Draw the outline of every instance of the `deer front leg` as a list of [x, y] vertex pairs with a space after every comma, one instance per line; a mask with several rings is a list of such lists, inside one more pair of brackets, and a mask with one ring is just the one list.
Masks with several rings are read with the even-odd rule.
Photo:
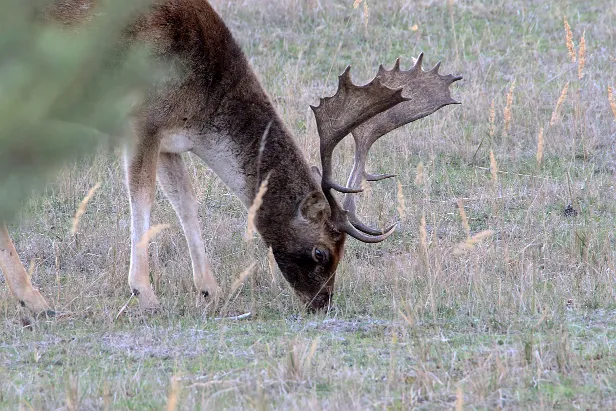
[[137, 296], [141, 308], [147, 310], [156, 310], [161, 307], [150, 283], [148, 249], [147, 244], [139, 244], [150, 227], [150, 215], [155, 193], [156, 175], [156, 166], [159, 148], [159, 139], [145, 137], [139, 140], [132, 152], [126, 152], [125, 165], [131, 213], [131, 256], [128, 282], [133, 294]]
[[194, 283], [198, 292], [205, 297], [210, 297], [216, 303], [218, 292], [218, 284], [212, 273], [211, 265], [207, 257], [198, 218], [198, 204], [183, 160], [179, 154], [171, 153], [160, 153], [158, 167], [158, 179], [159, 183], [174, 209], [180, 221], [187, 241], [192, 265]]
[[5, 224], [0, 221], [0, 270], [3, 272], [10, 291], [23, 305], [35, 313], [39, 314], [44, 313], [48, 315], [54, 315], [54, 311], [52, 311], [49, 305], [39, 292], [33, 287], [29, 277], [18, 256]]

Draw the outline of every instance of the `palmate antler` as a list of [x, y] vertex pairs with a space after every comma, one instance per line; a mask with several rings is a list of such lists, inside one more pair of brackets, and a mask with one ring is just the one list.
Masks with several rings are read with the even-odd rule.
[[[462, 78], [451, 75], [442, 76], [438, 72], [440, 62], [428, 72], [422, 70], [423, 52], [418, 58], [412, 69], [401, 72], [398, 58], [392, 70], [387, 70], [381, 65], [376, 77], [366, 86], [355, 86], [350, 79], [350, 67], [339, 77], [339, 88], [334, 96], [322, 99], [318, 107], [313, 107], [320, 139], [320, 149], [323, 172], [321, 185], [332, 211], [332, 219], [339, 230], [348, 234], [361, 241], [373, 243], [383, 241], [395, 231], [395, 224], [384, 230], [373, 229], [362, 223], [356, 214], [356, 207], [353, 193], [361, 192], [362, 180], [376, 181], [394, 176], [390, 174], [378, 175], [368, 174], [365, 170], [367, 155], [374, 142], [384, 135], [399, 127], [429, 115], [448, 104], [458, 104], [450, 95], [449, 86]], [[355, 140], [355, 155], [353, 167], [346, 186], [342, 186], [332, 181], [331, 159], [334, 148], [348, 133], [352, 133]], [[331, 189], [346, 193], [343, 208], [332, 194]]]

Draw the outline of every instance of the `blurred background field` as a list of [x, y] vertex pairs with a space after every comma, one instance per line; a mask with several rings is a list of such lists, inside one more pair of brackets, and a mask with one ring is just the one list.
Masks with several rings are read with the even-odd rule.
[[[373, 184], [359, 199], [361, 215], [373, 225], [399, 220], [399, 230], [392, 238], [376, 246], [349, 240], [338, 272], [333, 308], [328, 314], [307, 315], [278, 271], [272, 268], [261, 240], [245, 242], [246, 209], [197, 157], [186, 156], [198, 199], [206, 243], [226, 304], [216, 314], [196, 305], [187, 246], [173, 210], [159, 192], [152, 222], [172, 224], [151, 244], [152, 280], [165, 311], [157, 317], [142, 317], [132, 300], [124, 316], [115, 317], [131, 295], [127, 284], [130, 218], [119, 151], [104, 146], [95, 154], [64, 167], [45, 189], [32, 196], [9, 229], [35, 284], [61, 314], [55, 319], [30, 322], [3, 283], [0, 287], [0, 407], [37, 409], [166, 408], [352, 409], [467, 408], [614, 408], [616, 404], [616, 264], [615, 241], [616, 104], [607, 89], [616, 86], [615, 3], [604, 1], [355, 1], [303, 0], [212, 1], [240, 43], [272, 99], [310, 161], [318, 165], [318, 139], [310, 105], [335, 92], [337, 77], [349, 63], [356, 83], [371, 81], [380, 63], [389, 69], [399, 56], [404, 69], [423, 51], [426, 69], [442, 60], [441, 72], [465, 76], [451, 88], [461, 106], [449, 106], [380, 140], [371, 151], [369, 170], [396, 173], [398, 179]], [[90, 202], [75, 235], [70, 234], [71, 220], [82, 198], [98, 181], [102, 185]], [[344, 181], [352, 160], [352, 141], [347, 141], [337, 150], [337, 180]], [[231, 284], [255, 261], [256, 268], [233, 293]], [[245, 320], [214, 320], [247, 312], [253, 315]], [[572, 30], [568, 44], [563, 16]]]

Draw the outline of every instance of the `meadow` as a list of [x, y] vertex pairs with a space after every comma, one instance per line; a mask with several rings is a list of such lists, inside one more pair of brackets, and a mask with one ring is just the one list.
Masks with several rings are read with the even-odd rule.
[[[151, 243], [152, 280], [164, 310], [156, 316], [142, 314], [127, 285], [130, 217], [119, 150], [104, 146], [97, 154], [65, 167], [46, 189], [34, 195], [9, 230], [35, 284], [59, 313], [55, 318], [33, 318], [10, 295], [5, 283], [0, 283], [0, 409], [441, 409], [616, 409], [616, 221], [615, 176], [616, 98], [608, 90], [616, 86], [616, 3], [602, 0], [575, 1], [373, 0], [334, 0], [216, 0], [212, 2], [233, 32], [306, 156], [318, 165], [318, 136], [310, 105], [335, 92], [338, 76], [350, 63], [356, 84], [371, 81], [381, 63], [390, 69], [398, 56], [405, 70], [422, 51], [426, 70], [442, 60], [441, 72], [465, 77], [452, 86], [452, 96], [463, 104], [450, 106], [378, 140], [369, 156], [369, 171], [398, 174], [395, 179], [374, 183], [358, 197], [360, 216], [381, 227], [398, 220], [398, 231], [385, 242], [373, 246], [349, 239], [336, 278], [336, 291], [330, 312], [313, 314], [305, 312], [257, 237], [245, 239], [247, 210], [197, 157], [186, 156], [199, 204], [206, 245], [224, 295], [217, 310], [200, 302], [193, 288], [188, 251], [179, 223], [167, 200], [158, 191], [153, 224], [170, 224]], [[336, 180], [344, 182], [353, 158], [353, 139], [347, 139], [336, 152]], [[72, 219], [82, 199], [95, 184], [102, 184], [89, 202], [75, 235], [70, 234]]]

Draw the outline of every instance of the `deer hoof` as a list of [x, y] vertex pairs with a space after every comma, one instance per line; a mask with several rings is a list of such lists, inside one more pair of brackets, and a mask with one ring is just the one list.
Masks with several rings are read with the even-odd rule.
[[32, 288], [28, 290], [20, 301], [21, 305], [27, 308], [34, 313], [39, 314], [37, 315], [44, 314], [48, 315], [50, 311], [54, 313], [50, 306], [37, 289]]
[[201, 290], [199, 293], [203, 299], [202, 301], [207, 305], [209, 305], [213, 304], [214, 307], [217, 307], [219, 303], [220, 297], [220, 289], [217, 287], [212, 290], [213, 289]]
[[148, 288], [139, 290], [140, 289], [132, 289], [133, 293], [138, 299], [140, 308], [144, 311], [155, 313], [160, 311], [161, 307], [159, 302], [151, 287]]

